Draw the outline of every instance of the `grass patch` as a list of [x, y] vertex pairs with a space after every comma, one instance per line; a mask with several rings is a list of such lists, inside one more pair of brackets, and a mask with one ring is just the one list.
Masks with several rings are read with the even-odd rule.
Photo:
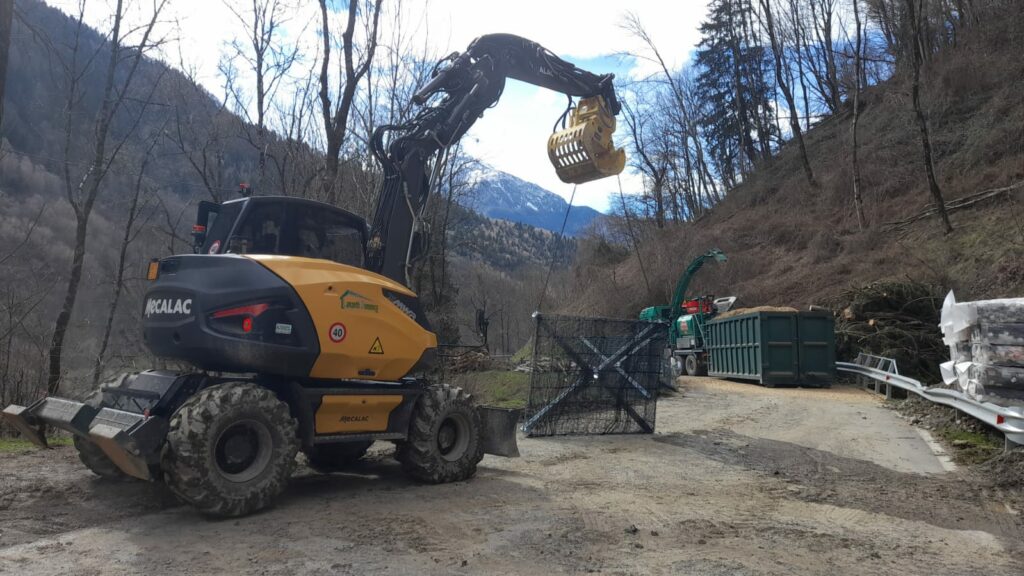
[[474, 401], [480, 404], [506, 408], [524, 408], [527, 402], [529, 390], [529, 373], [493, 370], [492, 371], [476, 372], [454, 375], [452, 379], [452, 384], [461, 387], [474, 396]]
[[513, 364], [521, 364], [532, 359], [533, 351], [533, 337], [531, 337], [528, 342], [515, 353], [510, 359]]
[[940, 438], [953, 448], [954, 458], [958, 463], [967, 464], [974, 464], [986, 461], [998, 455], [1004, 447], [993, 435], [983, 432], [966, 430], [953, 427], [944, 427], [936, 431]]
[[[35, 445], [29, 441], [21, 438], [0, 438], [0, 453], [9, 453], [20, 452], [35, 449]], [[73, 444], [71, 436], [57, 436], [48, 438], [48, 442], [50, 446], [69, 446]]]

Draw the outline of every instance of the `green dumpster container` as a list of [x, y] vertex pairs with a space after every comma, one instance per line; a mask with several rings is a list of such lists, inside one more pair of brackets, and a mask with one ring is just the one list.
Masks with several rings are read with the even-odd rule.
[[836, 348], [835, 343], [835, 325], [833, 316], [827, 312], [798, 312], [798, 338], [799, 384], [807, 386], [817, 386], [826, 387], [831, 385], [835, 379]]
[[833, 382], [835, 369], [834, 320], [828, 312], [753, 312], [748, 314], [710, 321], [707, 325], [708, 375], [718, 377], [754, 380], [766, 386], [787, 385], [828, 386]]

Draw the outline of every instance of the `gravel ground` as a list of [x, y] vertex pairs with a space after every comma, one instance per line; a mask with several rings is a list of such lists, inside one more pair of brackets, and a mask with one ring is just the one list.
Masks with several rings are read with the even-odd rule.
[[160, 486], [134, 482], [110, 484], [95, 479], [78, 464], [72, 449], [0, 455], [0, 574], [518, 574], [539, 575], [576, 573], [733, 575], [852, 574], [1024, 575], [1024, 524], [1020, 511], [1020, 483], [998, 481], [983, 467], [947, 473], [907, 419], [884, 407], [880, 398], [851, 387], [826, 390], [773, 389], [716, 380], [683, 378], [683, 394], [660, 400], [655, 435], [520, 439], [522, 459], [486, 458], [473, 481], [439, 486], [420, 486], [403, 478], [385, 443], [350, 473], [321, 476], [301, 468], [279, 506], [244, 519], [213, 522], [178, 504]]

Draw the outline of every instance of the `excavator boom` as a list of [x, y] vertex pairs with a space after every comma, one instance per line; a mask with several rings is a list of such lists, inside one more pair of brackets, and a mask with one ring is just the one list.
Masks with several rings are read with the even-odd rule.
[[371, 142], [373, 153], [382, 166], [384, 176], [372, 225], [368, 253], [369, 268], [406, 285], [409, 268], [423, 250], [423, 233], [420, 216], [445, 164], [447, 150], [457, 142], [484, 112], [499, 100], [507, 79], [511, 78], [553, 90], [581, 100], [569, 116], [569, 125], [549, 136], [548, 145], [549, 157], [562, 181], [579, 184], [620, 173], [625, 165], [625, 152], [614, 146], [615, 117], [621, 107], [614, 90], [612, 74], [596, 75], [561, 59], [535, 42], [509, 34], [492, 34], [479, 37], [462, 53], [453, 53], [438, 63], [429, 82], [413, 96], [413, 103], [423, 106], [413, 119], [403, 124], [381, 126], [375, 132]]

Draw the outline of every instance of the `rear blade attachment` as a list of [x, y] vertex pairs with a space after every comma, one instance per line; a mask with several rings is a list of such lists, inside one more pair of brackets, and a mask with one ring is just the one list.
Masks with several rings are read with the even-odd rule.
[[98, 446], [116, 466], [128, 475], [147, 480], [154, 480], [153, 474], [159, 463], [162, 448], [169, 428], [168, 415], [183, 397], [187, 397], [207, 379], [204, 374], [181, 374], [173, 372], [152, 370], [141, 373], [121, 376], [116, 385], [103, 386], [100, 398], [82, 402], [56, 397], [44, 398], [26, 407], [11, 404], [3, 410], [2, 417], [37, 446], [48, 447], [42, 430], [47, 426], [63, 430]]
[[46, 397], [26, 407], [11, 405], [4, 409], [3, 417], [28, 439], [38, 446], [48, 448], [46, 440], [42, 433], [43, 427], [48, 425], [78, 436], [87, 437], [89, 433], [89, 426], [96, 414], [97, 409], [76, 401], [53, 397]]
[[482, 422], [482, 433], [483, 453], [506, 457], [520, 457], [517, 442], [517, 428], [522, 412], [518, 409], [510, 409], [482, 406], [476, 406]]
[[12, 404], [6, 407], [2, 413], [3, 419], [15, 428], [27, 439], [37, 446], [44, 449], [49, 448], [43, 433], [42, 424], [32, 414], [29, 407]]
[[616, 128], [615, 116], [610, 112], [604, 100], [600, 95], [582, 99], [572, 111], [568, 128], [553, 133], [548, 139], [548, 155], [560, 179], [565, 183], [579, 184], [619, 174], [624, 168], [626, 159], [625, 150], [615, 147], [612, 136]]

